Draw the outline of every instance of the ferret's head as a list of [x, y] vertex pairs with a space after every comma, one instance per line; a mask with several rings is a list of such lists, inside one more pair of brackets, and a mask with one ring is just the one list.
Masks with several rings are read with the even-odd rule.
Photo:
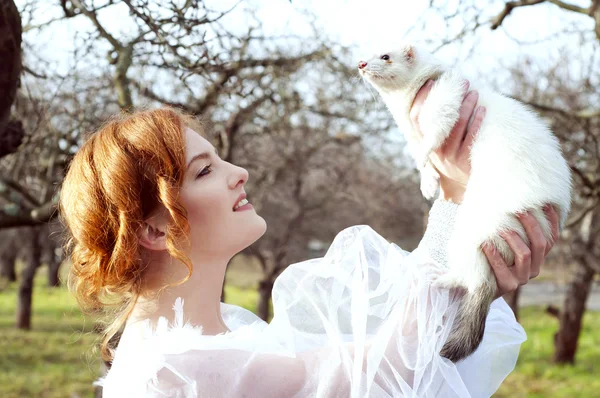
[[402, 91], [407, 89], [409, 85], [414, 84], [420, 73], [419, 62], [417, 62], [417, 56], [420, 58], [426, 55], [412, 45], [403, 45], [395, 50], [377, 54], [365, 61], [363, 60], [359, 61], [358, 66], [359, 72], [361, 76], [376, 88], [381, 93], [390, 93], [396, 91]]

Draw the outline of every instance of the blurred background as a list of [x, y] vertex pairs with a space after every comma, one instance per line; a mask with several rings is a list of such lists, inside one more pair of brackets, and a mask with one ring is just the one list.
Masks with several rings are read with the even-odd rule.
[[408, 251], [415, 248], [421, 238], [430, 204], [420, 197], [417, 174], [404, 149], [404, 140], [377, 94], [357, 76], [356, 62], [407, 40], [424, 46], [449, 64], [459, 66], [472, 81], [476, 79], [526, 103], [538, 111], [557, 133], [574, 175], [574, 209], [540, 276], [507, 299], [528, 333], [517, 367], [497, 392], [496, 397], [599, 397], [600, 379], [594, 376], [600, 365], [600, 296], [597, 283], [600, 263], [600, 0], [435, 1], [281, 0], [248, 1], [152, 0], [1, 0], [0, 13], [0, 397], [90, 397], [101, 393], [91, 383], [107, 370], [98, 355], [98, 324], [95, 316], [83, 316], [64, 285], [70, 264], [61, 252], [61, 228], [55, 208], [65, 170], [86, 133], [95, 130], [109, 115], [141, 107], [174, 106], [199, 117], [222, 158], [249, 169], [248, 197], [269, 225], [266, 236], [232, 260], [226, 278], [223, 300], [246, 307], [268, 320], [271, 316], [270, 293], [274, 280], [288, 264], [322, 255], [337, 232], [350, 225], [367, 224]]

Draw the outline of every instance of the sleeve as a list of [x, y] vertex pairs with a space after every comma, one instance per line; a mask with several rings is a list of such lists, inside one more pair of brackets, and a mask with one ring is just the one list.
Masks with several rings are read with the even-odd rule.
[[189, 338], [171, 332], [172, 343], [152, 343], [153, 350], [160, 346], [162, 362], [146, 389], [155, 396], [268, 397], [439, 397], [490, 397], [514, 367], [520, 345], [526, 336], [503, 300], [495, 300], [490, 311], [482, 344], [469, 358], [455, 364], [438, 355], [451, 330], [458, 305], [456, 297], [450, 291], [431, 287], [431, 275], [444, 260], [443, 243], [447, 238], [457, 206], [451, 203], [438, 201], [432, 208], [427, 231], [418, 249], [409, 253], [390, 243], [367, 226], [354, 226], [339, 233], [324, 257], [290, 265], [277, 279], [273, 291], [273, 320], [269, 323], [246, 325], [224, 335]]
[[459, 208], [459, 205], [449, 201], [438, 199], [433, 204], [429, 212], [428, 222], [426, 230], [422, 239], [416, 251], [424, 251], [434, 260], [442, 265], [446, 265], [446, 248], [455, 222], [455, 218]]
[[[499, 387], [501, 383], [515, 367], [521, 345], [526, 339], [526, 334], [522, 328], [517, 322], [512, 311], [503, 298], [499, 298], [492, 303], [486, 323], [486, 327], [484, 339], [478, 350], [469, 357], [457, 364], [457, 368], [465, 385], [473, 397], [484, 397], [491, 396]], [[456, 203], [439, 199], [432, 204], [429, 214], [427, 227], [424, 236], [415, 252], [418, 253], [422, 252], [442, 265], [447, 265], [446, 249], [459, 207]], [[491, 375], [488, 383], [477, 382], [480, 373]]]

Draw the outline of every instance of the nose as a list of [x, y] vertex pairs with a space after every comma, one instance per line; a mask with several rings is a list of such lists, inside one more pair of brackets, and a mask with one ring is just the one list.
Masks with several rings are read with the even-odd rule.
[[366, 67], [367, 66], [367, 62], [363, 61], [359, 61], [358, 66], [359, 69], [362, 69]]
[[232, 164], [233, 168], [233, 170], [230, 177], [230, 187], [233, 189], [237, 188], [238, 186], [243, 185], [248, 181], [249, 175], [248, 171], [245, 169], [241, 167]]

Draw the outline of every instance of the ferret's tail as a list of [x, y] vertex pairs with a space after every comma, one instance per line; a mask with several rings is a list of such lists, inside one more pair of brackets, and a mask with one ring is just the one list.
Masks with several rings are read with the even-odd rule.
[[489, 308], [497, 289], [496, 284], [484, 283], [473, 292], [467, 292], [461, 299], [456, 317], [451, 331], [447, 340], [440, 353], [440, 355], [449, 359], [454, 362], [461, 360], [471, 354], [479, 345], [483, 337], [485, 327], [485, 323]]

